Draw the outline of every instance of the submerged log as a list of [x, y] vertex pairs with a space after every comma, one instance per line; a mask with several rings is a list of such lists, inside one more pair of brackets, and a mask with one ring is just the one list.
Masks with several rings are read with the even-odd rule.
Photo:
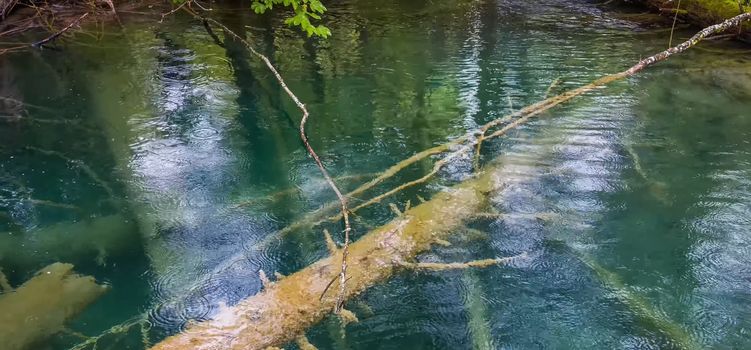
[[[33, 266], [38, 266], [40, 260], [52, 261], [79, 261], [82, 256], [94, 258], [99, 264], [104, 264], [108, 256], [130, 250], [139, 244], [138, 240], [133, 239], [138, 233], [136, 224], [123, 215], [116, 214], [107, 216], [92, 218], [75, 222], [62, 222], [34, 230], [21, 235], [10, 235], [0, 231], [0, 262], [7, 267], [26, 268]], [[37, 254], [29, 254], [30, 251], [40, 252]]]
[[16, 289], [0, 295], [0, 337], [2, 341], [2, 348], [6, 350], [17, 350], [28, 349], [34, 344], [63, 330], [65, 322], [74, 317], [108, 290], [107, 286], [97, 284], [92, 276], [81, 276], [73, 273], [73, 264], [54, 263], [41, 270], [32, 278]]
[[[178, 349], [264, 349], [271, 346], [279, 346], [291, 341], [328, 315], [335, 306], [337, 288], [328, 285], [340, 274], [341, 251], [276, 282], [260, 293], [243, 301], [232, 307], [221, 310], [212, 320], [191, 326], [184, 332], [166, 339], [151, 349], [157, 350]], [[485, 204], [486, 195], [501, 186], [501, 182], [494, 176], [493, 167], [489, 167], [486, 171], [467, 181], [438, 194], [430, 200], [406, 211], [402, 217], [377, 229], [350, 245], [349, 250], [346, 299], [350, 299], [372, 286], [389, 278], [406, 262], [428, 249], [438, 240], [446, 238], [468, 218]]]

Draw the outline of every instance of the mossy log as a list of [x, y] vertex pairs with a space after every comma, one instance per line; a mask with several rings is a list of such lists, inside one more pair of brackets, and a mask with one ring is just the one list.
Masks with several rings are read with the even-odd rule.
[[16, 289], [0, 295], [0, 338], [3, 350], [17, 350], [28, 349], [38, 342], [63, 330], [65, 322], [74, 317], [107, 291], [108, 287], [97, 284], [92, 276], [81, 276], [73, 273], [73, 264], [54, 263], [39, 271], [36, 275]]
[[[264, 291], [233, 306], [221, 310], [212, 320], [192, 325], [182, 333], [168, 338], [155, 346], [152, 350], [193, 349], [264, 349], [293, 341], [310, 327], [322, 320], [335, 307], [337, 288], [329, 285], [339, 276], [341, 261], [341, 249], [336, 253], [270, 285]], [[496, 190], [503, 183], [495, 177], [494, 166], [471, 179], [436, 195], [430, 200], [406, 211], [403, 216], [371, 232], [349, 246], [346, 299], [352, 298], [370, 287], [391, 277], [402, 265], [461, 227], [464, 220], [482, 208], [489, 192]]]

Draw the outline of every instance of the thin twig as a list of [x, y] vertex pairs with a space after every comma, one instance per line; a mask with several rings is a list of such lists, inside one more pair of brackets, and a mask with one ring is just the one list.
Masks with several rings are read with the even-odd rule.
[[51, 42], [59, 37], [71, 28], [76, 25], [82, 20], [89, 15], [89, 12], [86, 12], [61, 30], [42, 40], [32, 43], [31, 46], [37, 48], [42, 48], [44, 44]]
[[674, 17], [670, 33], [670, 35], [668, 47], [670, 47], [672, 46], [672, 42], [674, 30], [679, 12], [680, 8], [681, 0], [678, 0], [677, 7], [676, 5]]
[[[345, 227], [344, 232], [344, 241], [342, 251], [342, 261], [340, 275], [340, 289], [335, 308], [336, 314], [341, 310], [346, 289], [345, 283], [346, 279], [346, 274], [348, 250], [350, 239], [351, 228], [348, 213], [348, 208], [347, 199], [341, 192], [329, 174], [319, 157], [311, 146], [305, 131], [306, 124], [309, 117], [309, 113], [305, 107], [291, 91], [287, 88], [279, 74], [274, 69], [274, 73], [282, 86], [298, 107], [303, 113], [300, 125], [300, 137], [309, 153], [315, 161], [324, 177], [338, 198], [341, 206], [341, 212], [344, 222]], [[264, 59], [272, 70], [273, 68], [268, 59]]]
[[475, 171], [479, 171], [480, 165], [479, 166], [482, 142], [484, 141], [485, 131], [481, 131], [483, 132], [478, 136], [476, 149], [475, 152], [473, 163], [473, 168]]
[[[139, 325], [144, 326], [144, 324], [148, 325], [149, 323], [147, 314], [144, 313], [125, 321], [110, 328], [96, 336], [90, 337], [86, 340], [70, 348], [70, 350], [81, 350], [89, 348], [96, 349], [99, 341], [106, 336], [117, 334], [126, 334], [134, 327]], [[142, 332], [149, 329], [149, 327], [142, 328]]]
[[76, 166], [89, 176], [93, 181], [106, 191], [112, 201], [117, 203], [118, 198], [115, 192], [109, 184], [82, 160], [71, 158], [60, 152], [56, 151], [43, 149], [31, 146], [27, 146], [26, 149], [46, 155], [50, 156], [54, 156], [64, 160]]
[[545, 94], [543, 98], [548, 98], [553, 90], [559, 85], [560, 85], [562, 81], [563, 81], [561, 77], [558, 77], [552, 82], [546, 90]]
[[[23, 107], [33, 108], [47, 112], [56, 112], [53, 109], [41, 106], [28, 103], [11, 97], [4, 96], [0, 96], [0, 100], [13, 103]], [[27, 46], [25, 45], [24, 46], [20, 46], [17, 48], [26, 48]]]
[[196, 0], [192, 0], [190, 1], [201, 9], [205, 11], [211, 11], [214, 9], [210, 8], [207, 8], [203, 6]]
[[3, 1], [3, 3], [0, 7], [0, 19], [5, 19], [7, 15], [11, 12], [16, 5], [18, 1], [16, 0], [6, 0], [8, 1]]
[[18, 45], [10, 47], [0, 49], [0, 55], [17, 51], [20, 51], [28, 48], [28, 45], [26, 44], [22, 45]]
[[74, 205], [62, 203], [52, 202], [54, 201], [36, 199], [30, 198], [21, 200], [35, 205], [52, 207], [72, 210], [81, 212], [82, 210], [78, 207]]
[[710, 41], [719, 40], [723, 40], [737, 37], [739, 35], [735, 33], [729, 33], [727, 34], [716, 35], [714, 36], [708, 37], [704, 40]]
[[[376, 196], [351, 209], [352, 212], [355, 212], [373, 204], [381, 202], [384, 199], [407, 188], [423, 183], [439, 172], [441, 168], [454, 158], [458, 157], [466, 149], [463, 148], [442, 159], [437, 161], [429, 173], [420, 178], [403, 184], [393, 189]], [[338, 216], [328, 218], [331, 220], [340, 218]]]
[[165, 13], [162, 13], [161, 16], [159, 23], [163, 23], [164, 19], [168, 16], [173, 14], [178, 11], [191, 2], [192, 1], [186, 1], [177, 7]]
[[[262, 201], [275, 201], [281, 198], [295, 194], [302, 191], [297, 187], [292, 187], [269, 194], [265, 195], [262, 197], [252, 198], [238, 203], [233, 206], [233, 208], [240, 208], [245, 207], [256, 204]], [[365, 174], [361, 174], [340, 176], [335, 178], [336, 183], [340, 183], [346, 181], [351, 181], [359, 179], [372, 177], [376, 174], [370, 173]], [[328, 187], [328, 184], [324, 182], [320, 185], [324, 185]]]
[[300, 137], [306, 149], [315, 162], [327, 182], [338, 198], [344, 223], [344, 241], [342, 249], [342, 261], [340, 273], [340, 289], [337, 297], [337, 301], [334, 312], [338, 313], [341, 310], [346, 290], [345, 284], [346, 280], [347, 259], [350, 240], [351, 229], [347, 199], [342, 193], [329, 173], [318, 155], [311, 146], [305, 130], [310, 115], [306, 107], [290, 89], [278, 71], [267, 57], [254, 49], [245, 39], [216, 20], [209, 18], [200, 18], [204, 21], [210, 22], [222, 28], [228, 34], [234, 37], [245, 45], [251, 53], [263, 61], [267, 67], [272, 73], [282, 88], [295, 104], [302, 113], [299, 129]]
[[676, 46], [644, 59], [626, 71], [618, 74], [622, 74], [625, 73], [629, 77], [649, 66], [653, 64], [664, 60], [677, 53], [680, 53], [695, 45], [712, 34], [725, 31], [733, 27], [739, 26], [742, 23], [751, 19], [751, 12], [733, 17], [722, 22], [705, 28], [700, 31], [686, 41]]
[[511, 257], [497, 258], [476, 260], [462, 263], [432, 263], [428, 262], [420, 263], [415, 263], [401, 262], [400, 265], [406, 268], [436, 271], [451, 270], [473, 268], [483, 268], [498, 265], [506, 265], [518, 259], [523, 259], [527, 257], [527, 252]]
[[[477, 171], [479, 170], [479, 166], [481, 151], [482, 143], [485, 139], [485, 135], [488, 130], [491, 126], [483, 126], [477, 140], [477, 143], [474, 157], [473, 166], [474, 170]], [[510, 95], [507, 93], [507, 97], [509, 108], [509, 110], [513, 115], [514, 111], [513, 103]]]

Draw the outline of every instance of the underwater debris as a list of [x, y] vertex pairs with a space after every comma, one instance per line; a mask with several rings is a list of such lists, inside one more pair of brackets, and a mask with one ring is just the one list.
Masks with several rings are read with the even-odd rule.
[[335, 255], [339, 252], [339, 249], [337, 245], [334, 241], [329, 231], [325, 229], [323, 231], [325, 240], [326, 242], [327, 249], [330, 255], [334, 256]]
[[73, 272], [73, 265], [58, 262], [45, 267], [29, 280], [11, 292], [0, 295], [0, 337], [3, 341], [3, 350], [19, 350], [28, 349], [30, 345], [55, 334], [63, 330], [65, 322], [73, 318], [107, 291], [108, 286], [97, 284], [94, 278], [90, 276], [81, 276]]
[[339, 316], [341, 320], [343, 326], [345, 326], [351, 323], [357, 323], [360, 321], [357, 317], [353, 312], [346, 309], [342, 308], [339, 313]]
[[466, 289], [466, 296], [464, 300], [465, 311], [468, 319], [467, 326], [470, 336], [472, 347], [475, 350], [487, 350], [496, 349], [493, 339], [489, 320], [488, 319], [488, 309], [484, 299], [485, 292], [480, 280], [472, 270], [464, 270], [462, 276], [462, 282]]
[[[0, 261], [11, 266], [27, 268], [38, 266], [40, 258], [36, 255], [28, 254], [28, 251], [40, 251], [47, 252], [44, 259], [50, 259], [66, 261], [77, 261], [83, 256], [91, 256], [93, 262], [104, 264], [107, 257], [115, 255], [119, 252], [126, 251], [139, 242], [130, 239], [138, 233], [135, 222], [122, 215], [117, 214], [71, 222], [62, 222], [27, 232], [27, 235], [0, 235]], [[32, 235], [35, 239], [26, 239]]]
[[259, 270], [259, 277], [263, 287], [265, 289], [269, 288], [273, 283], [267, 276], [263, 270]]
[[4, 273], [3, 273], [1, 267], [0, 270], [0, 294], [5, 293], [11, 292], [13, 289], [10, 285]]
[[527, 257], [526, 252], [519, 255], [511, 257], [476, 260], [462, 263], [432, 263], [428, 262], [422, 263], [413, 263], [401, 262], [402, 267], [418, 270], [426, 270], [435, 271], [452, 270], [474, 268], [483, 268], [498, 265], [505, 265], [510, 263], [516, 259], [523, 259]]
[[145, 314], [138, 315], [122, 323], [113, 326], [96, 336], [88, 337], [84, 336], [85, 340], [70, 349], [73, 350], [96, 349], [99, 341], [108, 336], [118, 335], [119, 336], [124, 336], [135, 327], [140, 327], [142, 342], [144, 344], [144, 348], [148, 348], [151, 346], [149, 336], [149, 332], [151, 327], [151, 323], [148, 319], [148, 314], [144, 313]]
[[297, 346], [302, 350], [319, 350], [314, 345], [310, 343], [306, 336], [302, 335], [302, 336], [297, 337], [296, 342]]
[[389, 203], [389, 206], [392, 212], [398, 217], [403, 215], [403, 212], [399, 209], [397, 205], [393, 203]]
[[698, 340], [680, 324], [676, 322], [664, 315], [643, 296], [634, 292], [623, 282], [619, 276], [601, 265], [591, 257], [583, 252], [570, 248], [576, 257], [584, 264], [591, 269], [601, 282], [608, 288], [615, 291], [614, 296], [629, 308], [638, 319], [657, 330], [669, 338], [678, 348], [688, 350], [700, 349], [704, 348]]

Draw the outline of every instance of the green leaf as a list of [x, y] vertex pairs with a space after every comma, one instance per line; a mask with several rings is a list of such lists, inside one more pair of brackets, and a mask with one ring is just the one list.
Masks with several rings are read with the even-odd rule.
[[[329, 29], [322, 25], [315, 25], [311, 23], [311, 18], [314, 20], [321, 20], [321, 15], [327, 11], [321, 0], [253, 0], [251, 4], [251, 9], [257, 14], [264, 14], [267, 10], [272, 10], [274, 5], [281, 5], [292, 10], [293, 15], [284, 19], [284, 23], [290, 26], [296, 26], [305, 32], [309, 37], [315, 35], [324, 38], [330, 37], [331, 33]], [[172, 0], [175, 1], [187, 1], [185, 0]]]

